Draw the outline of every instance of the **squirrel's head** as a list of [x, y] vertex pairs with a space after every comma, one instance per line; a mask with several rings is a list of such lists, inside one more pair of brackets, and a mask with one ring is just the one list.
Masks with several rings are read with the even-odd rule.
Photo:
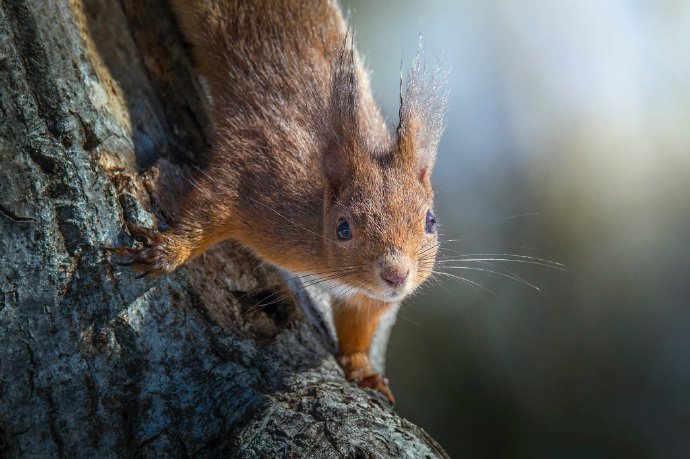
[[442, 131], [445, 107], [445, 87], [438, 78], [420, 79], [419, 58], [415, 60], [405, 91], [401, 90], [400, 122], [394, 138], [386, 145], [372, 146], [360, 124], [368, 109], [360, 111], [360, 104], [365, 103], [359, 97], [357, 65], [349, 65], [334, 74], [334, 105], [331, 119], [334, 139], [323, 154], [323, 169], [327, 183], [324, 202], [323, 240], [326, 262], [333, 271], [333, 278], [340, 288], [333, 288], [332, 293], [344, 295], [363, 293], [373, 298], [391, 302], [400, 301], [429, 277], [434, 266], [438, 244], [437, 223], [433, 208], [433, 193], [430, 179], [440, 135]]

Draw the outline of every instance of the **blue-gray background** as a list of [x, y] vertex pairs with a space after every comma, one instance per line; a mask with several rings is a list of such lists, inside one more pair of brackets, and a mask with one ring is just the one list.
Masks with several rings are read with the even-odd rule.
[[[427, 64], [439, 63], [450, 71], [450, 110], [434, 176], [438, 214], [449, 249], [466, 253], [510, 253], [545, 258], [567, 264], [567, 272], [521, 263], [493, 262], [540, 288], [541, 292], [511, 279], [486, 272], [443, 268], [480, 284], [488, 290], [442, 276], [442, 286], [431, 283], [405, 304], [392, 335], [387, 372], [398, 400], [398, 411], [426, 429], [455, 457], [690, 457], [690, 60], [690, 2], [678, 1], [638, 2], [616, 0], [512, 1], [406, 1], [346, 1], [360, 50], [372, 75], [372, 86], [391, 126], [397, 123], [400, 59], [408, 68], [422, 34]], [[493, 267], [459, 262], [447, 266]], [[457, 258], [455, 251], [441, 256]]]

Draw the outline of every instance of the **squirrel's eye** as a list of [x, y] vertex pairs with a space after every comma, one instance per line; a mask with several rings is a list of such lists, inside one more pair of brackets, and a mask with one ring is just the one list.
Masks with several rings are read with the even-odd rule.
[[336, 232], [339, 239], [344, 241], [352, 239], [353, 235], [348, 223], [345, 219], [341, 218], [338, 223], [336, 228]]
[[436, 218], [434, 214], [431, 210], [428, 210], [426, 214], [425, 231], [427, 233], [431, 234], [436, 232], [437, 223]]

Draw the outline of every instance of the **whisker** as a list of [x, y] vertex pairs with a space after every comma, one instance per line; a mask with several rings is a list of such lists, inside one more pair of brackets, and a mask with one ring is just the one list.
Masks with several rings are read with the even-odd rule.
[[323, 290], [316, 294], [316, 297], [320, 296], [324, 294], [332, 294], [338, 297], [339, 296], [343, 296], [341, 291], [339, 295], [337, 291], [334, 291], [338, 288], [343, 288], [348, 287], [348, 285], [343, 283], [338, 283], [334, 285], [324, 290]]
[[443, 275], [448, 277], [462, 281], [479, 288], [489, 293], [494, 296], [497, 295], [493, 291], [476, 282], [461, 276], [450, 273], [439, 271], [433, 271], [432, 273], [439, 275]]
[[542, 258], [518, 254], [508, 253], [467, 253], [463, 256], [512, 256], [512, 257], [528, 259], [544, 262], [550, 263], [561, 266], [564, 266], [564, 264], [556, 261]]
[[[264, 288], [259, 288], [246, 292], [235, 299], [240, 300], [241, 300], [263, 289]], [[313, 275], [307, 274], [302, 276], [298, 276], [287, 279], [289, 281], [293, 280], [297, 280], [300, 278]], [[333, 271], [334, 275], [336, 273], [340, 273], [344, 270], [338, 269]], [[345, 274], [349, 273], [349, 271], [345, 270]], [[301, 283], [304, 287], [305, 282], [301, 282]], [[329, 279], [325, 279], [323, 280], [327, 280]]]
[[521, 260], [502, 258], [460, 258], [458, 259], [443, 259], [438, 261], [439, 264], [451, 263], [460, 262], [479, 262], [498, 261], [512, 263], [522, 263], [537, 266], [541, 266], [553, 269], [564, 272], [567, 272], [567, 270], [559, 265], [549, 264], [551, 263], [545, 263], [527, 260]]
[[299, 224], [286, 217], [282, 214], [269, 206], [251, 197], [247, 196], [247, 200], [248, 199], [264, 207], [282, 218], [288, 222], [294, 225], [299, 228], [304, 230], [336, 245], [339, 247], [344, 248], [344, 246], [336, 241], [326, 237]]
[[538, 291], [542, 291], [539, 287], [521, 278], [510, 275], [505, 273], [487, 269], [465, 266], [448, 266], [447, 269], [457, 269], [470, 270], [490, 273], [513, 280], [517, 282], [530, 287]]
[[336, 275], [342, 273], [347, 273], [355, 271], [359, 271], [362, 269], [358, 266], [352, 266], [350, 267], [346, 267], [330, 270], [294, 276], [287, 278], [288, 281], [300, 280], [307, 279], [308, 282], [312, 278], [324, 278], [330, 276]]
[[529, 283], [529, 281], [528, 281], [521, 276], [514, 272], [504, 267], [496, 265], [496, 264], [485, 262], [487, 261], [475, 261], [475, 263], [488, 266], [499, 271], [500, 272], [508, 274], [512, 276], [518, 280], [525, 283]]
[[475, 231], [487, 228], [491, 226], [507, 222], [513, 220], [532, 216], [536, 216], [540, 215], [540, 212], [525, 212], [527, 213], [517, 214], [502, 218], [464, 230], [453, 237], [461, 236]]
[[[255, 311], [270, 305], [278, 303], [290, 297], [289, 294], [284, 294], [270, 302], [264, 302], [284, 292], [276, 291], [253, 306], [241, 315], [245, 316]], [[331, 279], [320, 279], [308, 285], [302, 284], [303, 288], [314, 286], [321, 283], [333, 280], [344, 280], [358, 272], [352, 272], [352, 273], [335, 276]], [[318, 293], [316, 296], [318, 296], [344, 284], [339, 283]], [[248, 295], [246, 294], [242, 296]]]
[[352, 272], [354, 273], [345, 274], [332, 277], [331, 278], [319, 279], [309, 283], [305, 283], [303, 284], [303, 288], [315, 287], [316, 286], [323, 283], [332, 282], [336, 282], [340, 280], [350, 276], [356, 274], [356, 272]]
[[[565, 264], [551, 260], [535, 257], [517, 254], [503, 253], [471, 253], [469, 254], [460, 254], [461, 258], [457, 259], [457, 261], [472, 261], [476, 260], [487, 261], [512, 261], [517, 262], [521, 260], [530, 261], [559, 269], [566, 272]], [[481, 258], [467, 258], [469, 257], [483, 257]], [[444, 261], [456, 261], [454, 260], [441, 260]], [[504, 258], [506, 257], [512, 257], [510, 258]]]

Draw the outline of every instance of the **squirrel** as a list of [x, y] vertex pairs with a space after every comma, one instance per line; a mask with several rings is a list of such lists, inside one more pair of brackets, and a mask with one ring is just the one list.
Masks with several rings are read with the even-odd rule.
[[373, 370], [368, 353], [381, 315], [427, 280], [433, 269], [439, 243], [430, 176], [444, 122], [445, 96], [442, 82], [422, 73], [418, 53], [404, 89], [401, 81], [400, 121], [394, 134], [388, 130], [372, 95], [367, 74], [356, 50], [352, 32], [335, 0], [171, 0], [172, 9], [192, 52], [193, 62], [206, 84], [212, 135], [209, 161], [189, 195], [184, 198], [179, 220], [164, 232], [127, 224], [132, 236], [145, 244], [139, 248], [116, 247], [114, 253], [129, 260], [126, 264], [148, 276], [172, 272], [219, 241], [233, 238], [252, 250], [262, 260], [296, 275], [307, 275], [326, 286], [332, 300], [338, 345], [337, 359], [348, 380], [377, 390], [394, 403], [387, 379]]

